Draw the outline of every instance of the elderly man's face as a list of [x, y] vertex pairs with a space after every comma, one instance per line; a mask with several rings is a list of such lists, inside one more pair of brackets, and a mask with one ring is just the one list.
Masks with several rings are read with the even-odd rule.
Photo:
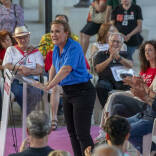
[[15, 40], [17, 41], [19, 47], [22, 48], [27, 49], [29, 44], [30, 39], [30, 35], [29, 34], [27, 35], [16, 37], [15, 36]]
[[120, 48], [120, 50], [122, 45], [121, 38], [119, 35], [115, 34], [116, 35], [113, 35], [109, 41], [109, 46], [112, 48]]

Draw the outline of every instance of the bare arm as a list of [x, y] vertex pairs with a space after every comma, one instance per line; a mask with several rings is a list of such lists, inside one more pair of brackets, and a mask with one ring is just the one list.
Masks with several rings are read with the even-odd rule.
[[112, 10], [112, 6], [110, 6], [108, 5], [106, 9], [106, 10], [105, 23], [109, 23], [110, 22], [110, 18]]
[[95, 0], [94, 6], [96, 10], [96, 11], [100, 12], [104, 12], [106, 9], [106, 2], [100, 1], [99, 3], [96, 1]]
[[54, 77], [56, 73], [54, 66], [52, 65], [49, 71], [49, 81], [53, 81], [52, 80]]
[[103, 72], [105, 69], [110, 63], [113, 59], [113, 57], [109, 57], [109, 58], [101, 63], [97, 64], [95, 67], [96, 72], [99, 73]]
[[23, 75], [27, 76], [30, 75], [39, 75], [43, 73], [43, 66], [42, 66], [38, 64], [36, 64], [36, 69], [31, 69], [24, 66], [21, 66], [21, 68]]
[[111, 47], [113, 48], [110, 47], [109, 51], [111, 52], [109, 53], [112, 53], [114, 59], [115, 59], [119, 62], [124, 66], [128, 68], [132, 68], [133, 64], [132, 61], [122, 57], [122, 55], [121, 57], [119, 53], [121, 48], [115, 48]]
[[90, 57], [92, 57], [95, 53], [95, 52], [99, 51], [98, 50], [97, 46], [93, 45], [92, 44], [90, 51]]
[[137, 24], [136, 28], [132, 30], [129, 34], [126, 35], [126, 39], [124, 40], [128, 41], [131, 37], [137, 33], [142, 31], [142, 20], [137, 20]]
[[8, 63], [2, 67], [5, 69], [5, 68], [12, 71], [14, 68], [14, 71], [17, 71], [18, 69], [18, 72], [22, 72], [21, 68], [19, 68], [19, 65], [17, 65], [14, 67], [15, 66], [11, 63]]
[[119, 62], [123, 65], [128, 68], [132, 68], [133, 66], [133, 65], [132, 61], [124, 58], [120, 56], [119, 59], [120, 57], [120, 61]]
[[46, 88], [46, 90], [48, 90], [52, 88], [65, 78], [72, 70], [72, 67], [70, 66], [63, 66], [55, 76], [50, 82]]

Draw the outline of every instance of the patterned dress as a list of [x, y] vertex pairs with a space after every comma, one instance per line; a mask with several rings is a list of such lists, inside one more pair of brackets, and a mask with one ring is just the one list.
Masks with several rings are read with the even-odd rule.
[[5, 6], [0, 4], [0, 30], [4, 29], [12, 33], [13, 33], [16, 26], [23, 26], [24, 24], [24, 12], [22, 8], [17, 4], [12, 4], [10, 9], [5, 7]]

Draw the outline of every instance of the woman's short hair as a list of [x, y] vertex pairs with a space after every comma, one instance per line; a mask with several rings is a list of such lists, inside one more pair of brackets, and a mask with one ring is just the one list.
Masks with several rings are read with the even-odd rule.
[[64, 32], [68, 32], [68, 37], [71, 37], [71, 31], [70, 27], [68, 23], [61, 20], [54, 20], [53, 22], [52, 20], [51, 26], [54, 24], [59, 24], [63, 26], [64, 28]]
[[107, 39], [108, 35], [107, 35], [110, 29], [111, 25], [109, 24], [102, 24], [100, 27], [100, 28], [97, 34], [97, 42], [102, 43], [106, 43], [107, 41]]
[[27, 120], [27, 125], [28, 133], [29, 135], [34, 137], [37, 138], [42, 138], [47, 135], [48, 135], [51, 129], [51, 121], [49, 117], [45, 112], [41, 111], [33, 111], [28, 115]]
[[150, 40], [145, 42], [141, 45], [139, 53], [140, 63], [140, 68], [142, 72], [145, 72], [147, 69], [148, 68], [150, 67], [150, 63], [149, 62], [146, 58], [145, 53], [145, 46], [148, 44], [152, 45], [154, 48], [156, 53], [156, 40]]
[[9, 36], [13, 43], [14, 45], [15, 41], [12, 37], [11, 33], [6, 30], [1, 30], [0, 33], [0, 50], [3, 49], [1, 42], [3, 42], [8, 34], [8, 36]]
[[56, 150], [51, 152], [50, 152], [48, 156], [70, 156], [72, 155], [68, 152], [60, 150]]

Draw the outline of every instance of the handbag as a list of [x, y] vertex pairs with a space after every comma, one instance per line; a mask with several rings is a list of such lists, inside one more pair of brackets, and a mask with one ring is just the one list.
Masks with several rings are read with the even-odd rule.
[[105, 11], [101, 12], [97, 12], [95, 8], [94, 9], [93, 5], [90, 5], [89, 10], [90, 15], [91, 17], [91, 21], [95, 23], [100, 24], [104, 23], [105, 19]]

